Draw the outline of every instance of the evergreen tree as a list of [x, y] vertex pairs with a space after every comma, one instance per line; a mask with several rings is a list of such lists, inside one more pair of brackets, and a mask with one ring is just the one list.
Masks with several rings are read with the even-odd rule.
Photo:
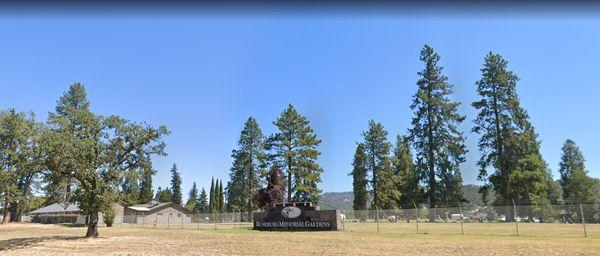
[[356, 150], [354, 155], [353, 168], [352, 172], [349, 174], [353, 176], [353, 191], [354, 195], [353, 208], [355, 210], [367, 210], [368, 193], [367, 184], [368, 186], [367, 175], [367, 157], [365, 153], [364, 145], [358, 142]]
[[248, 172], [245, 169], [249, 167], [245, 163], [248, 158], [243, 156], [245, 153], [234, 149], [232, 156], [234, 159], [233, 166], [230, 168], [229, 181], [227, 185], [227, 196], [226, 194], [229, 209], [235, 211], [239, 211], [243, 209], [247, 209], [248, 201], [249, 200], [253, 201], [252, 198], [253, 193], [249, 193], [247, 184], [245, 179]]
[[[414, 112], [414, 116], [412, 120], [412, 127], [409, 131], [417, 156], [417, 169], [423, 182], [427, 187], [426, 195], [430, 208], [442, 206], [454, 206], [463, 201], [462, 191], [457, 191], [462, 186], [462, 182], [459, 165], [466, 160], [464, 156], [466, 152], [463, 135], [456, 127], [466, 118], [458, 113], [459, 103], [451, 100], [453, 86], [447, 82], [448, 78], [442, 74], [443, 67], [437, 65], [441, 57], [428, 45], [424, 45], [419, 58], [425, 63], [425, 69], [417, 74], [421, 77], [417, 80], [418, 90], [414, 96], [411, 108]], [[429, 214], [430, 221], [434, 221], [436, 213]]]
[[214, 176], [211, 180], [211, 184], [209, 198], [209, 212], [212, 213], [216, 213], [217, 211], [217, 199], [215, 187]]
[[164, 188], [166, 189], [161, 190], [160, 186], [159, 188], [156, 196], [156, 200], [161, 203], [166, 202], [172, 202], [172, 198], [173, 198], [172, 194], [172, 190], [168, 187]]
[[[480, 133], [479, 148], [481, 157], [478, 163], [480, 169], [478, 178], [486, 183], [481, 192], [485, 198], [490, 187], [495, 191], [496, 204], [505, 205], [511, 205], [513, 200], [519, 204], [543, 205], [549, 202], [548, 196], [550, 189], [547, 165], [541, 157], [537, 135], [529, 121], [529, 117], [526, 111], [521, 108], [519, 99], [516, 92], [516, 86], [519, 79], [513, 72], [507, 70], [507, 62], [498, 54], [489, 53], [485, 58], [484, 66], [481, 70], [483, 76], [477, 83], [477, 91], [482, 100], [471, 103], [479, 112], [472, 132]], [[512, 214], [508, 209], [505, 213], [508, 219], [512, 219]]]
[[397, 188], [400, 194], [398, 202], [398, 207], [404, 209], [412, 209], [416, 203], [421, 202], [423, 192], [419, 184], [419, 176], [415, 168], [408, 137], [397, 136], [394, 151], [394, 174], [397, 178]]
[[[44, 168], [43, 157], [44, 153], [41, 149], [40, 142], [42, 139], [44, 128], [42, 124], [35, 122], [33, 113], [29, 114], [18, 112], [14, 109], [10, 109], [6, 111], [0, 111], [0, 200], [0, 209], [2, 207], [3, 223], [7, 223], [9, 220], [13, 222], [19, 222], [23, 213], [30, 208], [33, 203], [34, 196], [33, 192], [34, 186]], [[10, 218], [7, 216], [10, 210]]]
[[222, 213], [226, 213], [227, 211], [227, 210], [224, 198], [224, 189], [223, 185], [222, 180], [219, 180], [219, 211]]
[[171, 201], [181, 206], [182, 202], [181, 177], [179, 172], [178, 171], [176, 164], [173, 164], [171, 171], [171, 187], [172, 197]]
[[387, 139], [388, 133], [380, 123], [370, 120], [369, 123], [369, 130], [362, 133], [364, 140], [364, 147], [367, 158], [366, 166], [367, 170], [371, 175], [371, 184], [373, 199], [373, 208], [394, 209], [399, 196], [399, 194], [395, 187], [395, 178], [393, 174], [390, 157], [389, 157], [391, 146]]
[[234, 159], [233, 165], [230, 171], [230, 180], [227, 185], [227, 201], [230, 208], [240, 210], [245, 209], [246, 212], [250, 212], [256, 209], [256, 207], [253, 196], [261, 185], [259, 180], [266, 175], [266, 155], [264, 151], [265, 143], [262, 132], [257, 122], [253, 117], [249, 117], [245, 123], [238, 142], [238, 149], [233, 151], [232, 156]]
[[120, 196], [121, 200], [122, 200], [128, 204], [133, 205], [139, 204], [139, 197], [140, 191], [138, 181], [139, 180], [138, 176], [138, 172], [135, 170], [126, 173], [123, 181], [121, 185], [121, 191]]
[[155, 196], [153, 199], [157, 200], [155, 201], [160, 201], [158, 200], [159, 196], [160, 195], [164, 192], [161, 191], [163, 191], [160, 185], [157, 189]]
[[202, 188], [197, 202], [196, 205], [197, 208], [193, 212], [207, 213], [209, 212], [208, 197], [206, 192], [204, 188]]
[[188, 197], [185, 207], [189, 212], [194, 213], [197, 208], [198, 192], [197, 187], [195, 182], [194, 182], [188, 194]]
[[597, 203], [597, 193], [594, 180], [587, 175], [587, 171], [585, 169], [585, 160], [579, 148], [573, 140], [567, 139], [562, 147], [562, 153], [559, 172], [560, 174], [560, 183], [563, 189], [563, 198], [566, 204], [592, 204]]
[[151, 201], [154, 197], [153, 187], [152, 180], [152, 176], [157, 172], [150, 167], [142, 169], [140, 185], [138, 198], [140, 203], [147, 203]]
[[321, 181], [321, 174], [324, 170], [318, 165], [317, 160], [320, 153], [317, 148], [321, 142], [314, 133], [306, 117], [300, 115], [294, 107], [290, 104], [273, 123], [280, 131], [268, 139], [268, 149], [271, 149], [273, 153], [271, 156], [274, 166], [285, 168], [287, 179], [287, 201], [311, 201], [316, 202], [320, 191], [317, 187], [317, 183]]

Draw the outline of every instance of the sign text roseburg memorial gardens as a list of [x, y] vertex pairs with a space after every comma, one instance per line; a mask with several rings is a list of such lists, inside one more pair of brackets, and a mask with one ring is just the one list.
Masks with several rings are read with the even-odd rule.
[[341, 226], [339, 214], [338, 210], [319, 210], [310, 203], [288, 203], [284, 204], [277, 204], [273, 207], [261, 212], [254, 213], [254, 230], [277, 231], [328, 231], [337, 230]]

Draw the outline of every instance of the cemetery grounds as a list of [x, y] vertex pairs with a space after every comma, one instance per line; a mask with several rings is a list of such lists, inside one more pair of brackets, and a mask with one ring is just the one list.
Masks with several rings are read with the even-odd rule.
[[571, 255], [600, 255], [600, 224], [590, 224], [586, 226], [588, 237], [584, 238], [579, 224], [555, 224], [519, 223], [520, 235], [516, 236], [514, 223], [464, 223], [462, 230], [458, 223], [419, 223], [419, 234], [416, 234], [416, 223], [394, 222], [379, 222], [379, 234], [377, 230], [377, 223], [345, 222], [343, 231], [323, 232], [268, 232], [252, 231], [250, 223], [236, 224], [199, 224], [163, 227], [143, 227], [131, 225], [121, 225], [113, 227], [100, 227], [100, 238], [84, 239], [85, 227], [72, 227], [63, 225], [43, 224], [27, 224], [13, 223], [6, 225], [0, 225], [0, 255]]

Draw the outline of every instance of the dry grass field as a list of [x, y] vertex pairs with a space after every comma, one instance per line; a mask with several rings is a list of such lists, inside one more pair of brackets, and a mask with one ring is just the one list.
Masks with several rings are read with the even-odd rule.
[[[438, 234], [432, 231], [421, 235], [393, 232], [397, 228], [409, 228], [408, 224], [386, 223], [380, 227], [383, 233], [361, 232], [357, 230], [352, 232], [259, 232], [241, 228], [231, 228], [214, 230], [206, 229], [157, 229], [126, 227], [100, 228], [101, 237], [93, 239], [82, 238], [86, 228], [80, 227], [66, 227], [57, 225], [19, 224], [0, 225], [0, 255], [437, 255], [600, 255], [600, 235], [591, 238], [527, 236], [516, 237], [507, 235], [470, 235]], [[480, 224], [470, 229], [488, 229], [491, 234], [494, 229], [504, 230], [506, 224]], [[352, 228], [366, 228], [370, 231], [372, 227], [364, 224], [346, 223], [347, 231]], [[424, 229], [442, 230], [442, 227], [429, 227], [422, 225]], [[526, 229], [534, 230], [527, 225], [521, 225]], [[447, 228], [456, 228], [456, 224]]]

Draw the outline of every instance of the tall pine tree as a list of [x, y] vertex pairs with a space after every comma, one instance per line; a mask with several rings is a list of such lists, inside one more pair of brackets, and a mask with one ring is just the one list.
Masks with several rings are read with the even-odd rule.
[[358, 142], [356, 150], [354, 155], [353, 168], [352, 172], [349, 174], [353, 176], [353, 192], [354, 196], [353, 207], [354, 210], [366, 210], [369, 196], [367, 187], [368, 183], [367, 176], [367, 157], [365, 153], [364, 145]]
[[[513, 72], [507, 70], [507, 62], [499, 54], [489, 53], [485, 58], [481, 79], [476, 83], [478, 95], [482, 98], [472, 104], [479, 112], [472, 130], [481, 136], [478, 143], [481, 157], [478, 163], [480, 169], [478, 178], [486, 183], [481, 191], [485, 199], [487, 192], [490, 188], [496, 193], [496, 205], [511, 205], [513, 200], [518, 204], [527, 204], [542, 205], [548, 203], [549, 185], [551, 181], [548, 172], [547, 165], [541, 157], [537, 135], [529, 121], [529, 117], [527, 113], [520, 105], [516, 90], [518, 78]], [[512, 220], [512, 212], [506, 211], [507, 218]]]
[[371, 184], [373, 199], [372, 207], [375, 208], [392, 209], [396, 207], [396, 203], [398, 199], [399, 194], [395, 187], [395, 178], [393, 174], [393, 170], [391, 164], [390, 154], [391, 144], [387, 139], [388, 132], [386, 131], [381, 123], [377, 123], [373, 120], [369, 120], [369, 130], [363, 132], [362, 135], [364, 138], [364, 147], [367, 158], [366, 165], [367, 170], [371, 175]]
[[[447, 82], [448, 78], [442, 74], [443, 68], [437, 64], [441, 58], [429, 45], [425, 45], [421, 51], [419, 59], [425, 63], [425, 69], [417, 74], [421, 77], [417, 80], [418, 89], [414, 96], [411, 108], [414, 112], [414, 116], [412, 120], [412, 127], [409, 131], [417, 156], [417, 168], [421, 174], [420, 176], [427, 189], [426, 195], [430, 208], [455, 205], [464, 200], [462, 193], [455, 190], [461, 187], [460, 170], [459, 165], [465, 161], [464, 155], [466, 151], [462, 134], [456, 127], [466, 118], [458, 113], [459, 103], [452, 101], [451, 96], [453, 86]], [[435, 211], [429, 215], [430, 221], [435, 221]]]
[[227, 201], [231, 209], [242, 210], [250, 212], [256, 209], [256, 204], [253, 196], [261, 186], [260, 181], [266, 174], [266, 155], [264, 151], [265, 143], [262, 132], [258, 124], [254, 118], [250, 117], [245, 123], [238, 142], [238, 149], [233, 151], [232, 156], [234, 159], [233, 165], [230, 170], [230, 180], [227, 185]]
[[316, 202], [320, 191], [317, 187], [317, 183], [321, 181], [321, 174], [324, 170], [318, 165], [317, 160], [320, 153], [317, 148], [321, 142], [317, 137], [306, 118], [298, 113], [296, 109], [290, 104], [273, 123], [280, 131], [268, 139], [268, 148], [272, 150], [271, 158], [276, 166], [284, 168], [287, 178], [287, 201], [311, 201]]
[[172, 197], [171, 201], [179, 205], [183, 204], [182, 203], [182, 195], [181, 182], [182, 182], [180, 174], [178, 171], [176, 164], [173, 164], [171, 171], [171, 187]]

